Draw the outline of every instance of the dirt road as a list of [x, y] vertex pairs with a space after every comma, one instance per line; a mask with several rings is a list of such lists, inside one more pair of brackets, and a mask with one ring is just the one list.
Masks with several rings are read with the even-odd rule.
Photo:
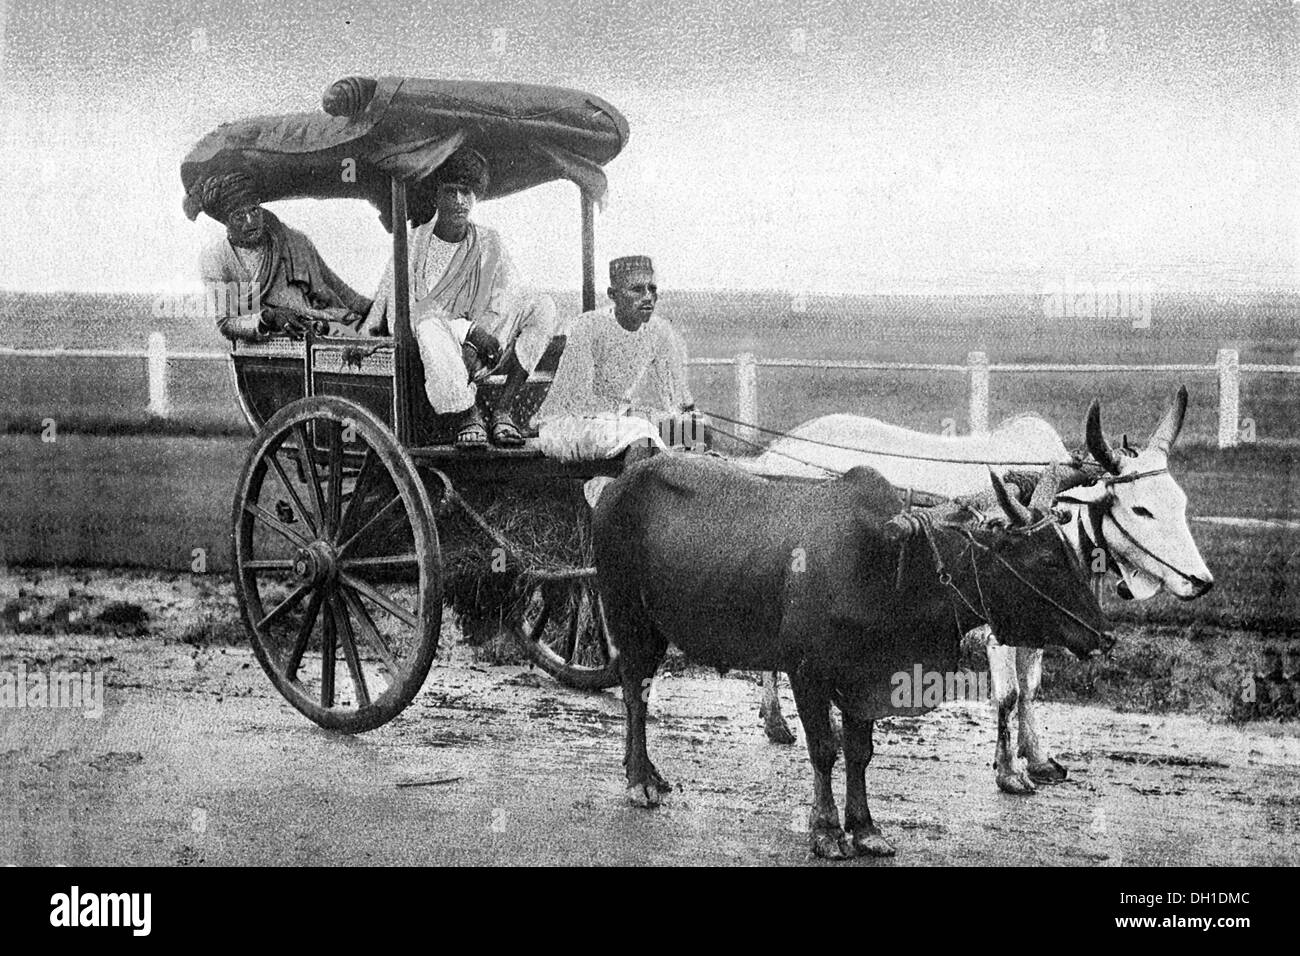
[[[755, 686], [746, 678], [702, 673], [662, 676], [654, 688], [651, 745], [661, 770], [679, 787], [661, 808], [648, 812], [625, 805], [621, 785], [622, 707], [616, 693], [585, 695], [563, 689], [538, 672], [440, 658], [422, 694], [396, 722], [358, 739], [322, 732], [281, 702], [250, 653], [238, 648], [200, 648], [148, 638], [0, 636], [0, 656], [8, 668], [101, 670], [106, 674], [105, 711], [98, 721], [72, 710], [0, 710], [0, 864], [567, 864], [809, 864], [804, 824], [811, 784], [803, 748], [767, 744], [757, 719]], [[1126, 715], [1091, 707], [1044, 705], [1043, 720], [1071, 774], [1068, 781], [1025, 799], [999, 793], [992, 780], [993, 719], [983, 704], [957, 704], [877, 730], [877, 754], [867, 777], [875, 815], [899, 849], [895, 863], [861, 860], [841, 865], [972, 863], [1115, 865], [1140, 864], [1296, 864], [1300, 859], [1300, 738], [1211, 725], [1197, 718]]]

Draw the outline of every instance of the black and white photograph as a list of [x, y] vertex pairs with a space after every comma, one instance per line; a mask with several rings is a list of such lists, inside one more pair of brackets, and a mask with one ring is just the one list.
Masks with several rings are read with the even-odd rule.
[[[1250, 928], [1251, 902], [1224, 881], [1233, 869], [1300, 865], [1300, 4], [1290, 0], [643, 0], [384, 0], [0, 0], [0, 865], [20, 868], [409, 867], [901, 867], [1208, 868], [1188, 896], [1159, 881], [1129, 882], [1092, 908], [1101, 925]], [[150, 931], [148, 902], [69, 878], [37, 917], [50, 926]]]

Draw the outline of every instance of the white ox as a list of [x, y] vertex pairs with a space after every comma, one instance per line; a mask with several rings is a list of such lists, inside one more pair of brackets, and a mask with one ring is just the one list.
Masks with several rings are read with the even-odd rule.
[[[1168, 452], [1180, 432], [1187, 405], [1187, 389], [1183, 388], [1141, 451], [1130, 448], [1126, 436], [1116, 451], [1103, 439], [1099, 402], [1093, 401], [1086, 419], [1087, 447], [1097, 465], [1091, 482], [1067, 487], [1055, 497], [1055, 509], [1084, 567], [1097, 572], [1098, 587], [1107, 571], [1118, 576], [1117, 591], [1125, 598], [1146, 599], [1163, 588], [1185, 601], [1203, 595], [1214, 583], [1187, 526], [1185, 494], [1167, 471]], [[817, 479], [864, 464], [878, 470], [896, 486], [945, 496], [980, 495], [987, 487], [989, 471], [1042, 471], [1046, 462], [1068, 464], [1072, 459], [1054, 428], [1038, 416], [1024, 415], [1005, 421], [985, 436], [949, 437], [920, 433], [861, 416], [834, 414], [809, 421], [778, 440], [748, 466], [759, 473], [774, 477]], [[995, 768], [997, 785], [1007, 793], [1030, 794], [1039, 783], [1062, 781], [1068, 772], [1049, 755], [1037, 731], [1033, 705], [1041, 681], [1042, 649], [1002, 646], [986, 627], [980, 629], [987, 649], [998, 728]], [[795, 740], [781, 713], [774, 673], [765, 675], [762, 710], [769, 739], [788, 744]], [[1026, 759], [1024, 770], [1010, 748], [1010, 719], [1013, 708], [1018, 716], [1018, 756]]]

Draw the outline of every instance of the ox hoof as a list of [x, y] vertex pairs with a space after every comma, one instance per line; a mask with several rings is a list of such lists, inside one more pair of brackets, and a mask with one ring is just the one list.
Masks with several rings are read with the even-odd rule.
[[813, 855], [820, 858], [832, 860], [842, 860], [852, 858], [854, 854], [852, 846], [842, 829], [825, 827], [812, 830], [810, 837], [810, 844]]
[[629, 801], [632, 805], [643, 808], [653, 808], [659, 806], [663, 795], [659, 788], [652, 782], [629, 784], [626, 793]]
[[782, 715], [778, 713], [774, 715], [769, 713], [765, 718], [764, 725], [766, 737], [772, 743], [784, 745], [793, 745], [796, 740], [795, 736]]
[[897, 850], [887, 841], [878, 827], [873, 825], [868, 827], [861, 827], [853, 831], [852, 840], [852, 846], [856, 854], [860, 856], [883, 857], [893, 857]]
[[1035, 793], [1037, 788], [1031, 779], [1024, 772], [1013, 770], [997, 773], [996, 780], [998, 788], [1006, 793], [1014, 795], [1031, 795]]
[[1034, 783], [1043, 783], [1052, 784], [1062, 782], [1068, 778], [1068, 770], [1051, 757], [1042, 762], [1028, 762], [1028, 774]]

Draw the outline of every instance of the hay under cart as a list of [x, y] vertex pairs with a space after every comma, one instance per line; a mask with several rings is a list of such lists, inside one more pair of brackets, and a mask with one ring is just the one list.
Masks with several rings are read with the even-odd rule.
[[[370, 731], [397, 716], [419, 692], [436, 655], [445, 599], [462, 619], [496, 616], [541, 667], [571, 687], [600, 689], [619, 680], [596, 595], [583, 481], [621, 471], [622, 459], [565, 463], [542, 457], [530, 428], [523, 448], [455, 449], [450, 424], [429, 407], [409, 318], [407, 226], [428, 220], [428, 177], [454, 149], [466, 144], [485, 154], [493, 174], [487, 200], [560, 179], [572, 180], [581, 192], [583, 308], [594, 308], [594, 204], [607, 187], [601, 166], [617, 155], [629, 135], [626, 121], [612, 106], [588, 94], [531, 85], [352, 77], [329, 87], [322, 112], [258, 118], [223, 125], [199, 142], [181, 166], [186, 189], [205, 176], [241, 170], [255, 177], [264, 201], [297, 198], [362, 198], [374, 203], [392, 234], [397, 314], [392, 337], [275, 337], [233, 345], [231, 367], [242, 409], [256, 433], [237, 483], [232, 516], [232, 560], [237, 596], [254, 651], [273, 683], [295, 708], [323, 727], [346, 732]], [[564, 345], [558, 337], [514, 406], [517, 421], [527, 422], [539, 406]], [[348, 180], [337, 173], [345, 158], [356, 174]]]

